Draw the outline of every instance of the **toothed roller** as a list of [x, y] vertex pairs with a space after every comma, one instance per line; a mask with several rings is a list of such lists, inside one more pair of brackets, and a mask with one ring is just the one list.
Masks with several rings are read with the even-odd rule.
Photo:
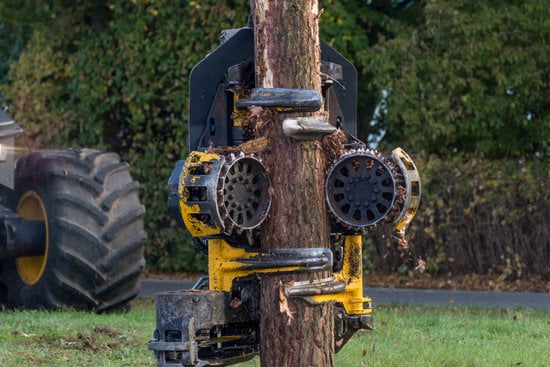
[[326, 182], [326, 198], [329, 209], [338, 224], [348, 231], [355, 232], [361, 232], [378, 223], [385, 220], [393, 208], [396, 197], [396, 179], [392, 165], [380, 153], [370, 150], [359, 149], [347, 152], [337, 159], [328, 172]]
[[238, 233], [244, 230], [254, 229], [262, 223], [266, 217], [271, 205], [271, 198], [268, 192], [270, 186], [270, 182], [265, 169], [260, 160], [253, 156], [246, 156], [241, 153], [238, 157], [231, 155], [226, 159], [226, 163], [218, 179], [218, 208], [221, 216], [224, 220], [225, 232], [230, 234], [233, 229]]
[[266, 171], [260, 160], [253, 156], [246, 156], [242, 153], [236, 156], [232, 154], [228, 156], [194, 151], [190, 153], [188, 159], [177, 166], [169, 182], [169, 203], [175, 218], [185, 226], [193, 237], [198, 237], [239, 234], [246, 230], [254, 229], [262, 223], [268, 214], [271, 204], [271, 198], [269, 194], [270, 181]]

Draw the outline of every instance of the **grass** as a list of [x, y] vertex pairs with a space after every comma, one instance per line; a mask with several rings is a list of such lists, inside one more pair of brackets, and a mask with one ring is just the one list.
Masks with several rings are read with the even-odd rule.
[[[466, 366], [531, 366], [535, 367], [550, 366], [550, 309], [491, 309], [456, 307], [451, 306], [436, 308], [410, 306], [378, 307], [375, 314], [376, 330], [358, 332], [336, 356], [336, 365], [340, 367], [377, 366]], [[74, 311], [0, 311], [0, 366], [155, 366], [154, 356], [147, 348], [147, 342], [151, 338], [155, 322], [154, 307], [152, 299], [141, 299], [134, 301], [132, 312], [100, 315]], [[245, 367], [260, 366], [256, 359], [238, 366]]]
[[31, 366], [57, 367], [72, 366], [156, 366], [153, 354], [148, 351], [146, 343], [151, 338], [155, 323], [154, 304], [152, 299], [135, 301], [131, 312], [104, 314], [96, 314], [71, 310], [65, 311], [0, 311], [0, 366], [24, 367]]
[[537, 367], [550, 366], [550, 309], [518, 309], [514, 310], [453, 307], [432, 308], [420, 307], [380, 307], [376, 314], [376, 330], [370, 333], [362, 332], [350, 341], [337, 356], [338, 366], [416, 366], [472, 366], [528, 366]]

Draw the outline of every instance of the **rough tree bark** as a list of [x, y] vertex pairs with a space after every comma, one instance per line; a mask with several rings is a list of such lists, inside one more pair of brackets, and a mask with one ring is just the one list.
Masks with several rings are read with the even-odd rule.
[[[320, 141], [298, 142], [284, 136], [282, 132], [282, 119], [291, 115], [268, 110], [260, 112], [259, 132], [270, 140], [263, 158], [273, 184], [271, 211], [261, 233], [262, 247], [269, 248], [313, 247], [329, 247], [330, 229], [326, 212], [324, 187], [325, 173], [325, 158]], [[251, 0], [252, 15], [255, 27], [255, 53], [256, 87], [321, 89], [320, 66], [320, 47], [318, 25], [319, 10], [317, 0]], [[261, 301], [261, 365], [265, 367], [302, 366], [334, 366], [333, 305], [327, 304], [312, 306], [299, 299], [281, 297], [281, 288], [295, 281], [324, 276], [326, 274], [288, 275], [263, 275]]]

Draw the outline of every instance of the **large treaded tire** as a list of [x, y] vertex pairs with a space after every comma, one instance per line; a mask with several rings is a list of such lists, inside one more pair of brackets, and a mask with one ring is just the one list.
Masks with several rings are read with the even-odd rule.
[[145, 266], [143, 251], [146, 235], [143, 226], [144, 207], [140, 204], [138, 183], [132, 180], [127, 163], [121, 162], [117, 154], [85, 149], [38, 150], [19, 159], [15, 173], [15, 191], [18, 201], [28, 192], [38, 193], [47, 214], [47, 228], [48, 236], [44, 267], [34, 281], [30, 282], [22, 278], [13, 260], [3, 265], [0, 280], [7, 289], [7, 304], [14, 307], [31, 308], [63, 308], [70, 307], [81, 310], [104, 311], [123, 307], [139, 293], [138, 278]]

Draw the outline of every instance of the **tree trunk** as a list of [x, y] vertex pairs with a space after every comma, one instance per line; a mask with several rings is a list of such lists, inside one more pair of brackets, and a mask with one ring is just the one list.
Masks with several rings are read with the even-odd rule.
[[[261, 233], [262, 247], [267, 248], [315, 247], [329, 247], [330, 229], [326, 211], [324, 187], [325, 175], [325, 159], [320, 141], [298, 142], [284, 136], [282, 132], [282, 120], [291, 114], [264, 110], [261, 114], [261, 127], [258, 131], [269, 139], [268, 149], [262, 157], [272, 179], [272, 208]], [[255, 53], [256, 87], [273, 88], [288, 88], [321, 89], [320, 66], [320, 46], [318, 33], [318, 0], [250, 0], [255, 28]], [[285, 299], [281, 289], [295, 281], [323, 277], [327, 274], [309, 274], [305, 275], [263, 275], [261, 299], [261, 365], [266, 367], [301, 366], [334, 366], [333, 307], [331, 303], [312, 306], [297, 298]]]

